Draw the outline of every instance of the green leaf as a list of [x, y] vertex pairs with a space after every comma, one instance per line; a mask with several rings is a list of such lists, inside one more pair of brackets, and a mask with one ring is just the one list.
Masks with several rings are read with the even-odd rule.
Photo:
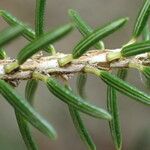
[[69, 106], [69, 110], [73, 121], [75, 127], [84, 143], [89, 147], [89, 150], [96, 150], [96, 147], [91, 137], [88, 132], [88, 131], [84, 125], [84, 124], [81, 118], [80, 114], [76, 109], [71, 106]]
[[148, 66], [143, 66], [141, 72], [142, 70], [142, 72], [148, 81], [149, 79], [150, 81], [150, 67]]
[[1, 80], [0, 81], [0, 91], [3, 96], [15, 109], [16, 110], [28, 121], [34, 126], [38, 129], [43, 133], [49, 137], [52, 138], [56, 138], [56, 133], [53, 127], [37, 113], [31, 106], [27, 101], [17, 94], [15, 90], [8, 84], [5, 81]]
[[150, 96], [141, 91], [134, 87], [130, 85], [124, 81], [105, 71], [100, 70], [99, 73], [99, 75], [104, 82], [110, 86], [111, 86], [120, 92], [138, 101], [139, 102], [144, 103], [142, 104], [150, 105]]
[[30, 81], [29, 79], [26, 85], [25, 92], [25, 96], [28, 101], [29, 101], [32, 105], [33, 101], [35, 95], [36, 89], [37, 91], [38, 81], [37, 80], [31, 79]]
[[21, 50], [17, 56], [17, 59], [20, 65], [21, 64], [25, 62], [25, 61], [40, 50], [44, 47], [48, 45], [50, 43], [52, 43], [56, 41], [64, 36], [72, 30], [72, 26], [71, 24], [67, 24], [67, 25], [62, 26], [52, 31], [46, 33], [41, 36], [26, 46]]
[[0, 10], [0, 16], [2, 16], [5, 21], [10, 25], [12, 26], [17, 25], [23, 26], [24, 27], [24, 31], [22, 33], [28, 40], [33, 41], [31, 40], [35, 39], [35, 32], [28, 26], [19, 20], [14, 16], [8, 12], [4, 10]]
[[114, 88], [120, 92], [128, 96], [129, 97], [130, 97], [137, 101], [147, 105], [150, 105], [150, 96], [134, 87], [130, 85], [126, 82], [115, 76], [106, 71], [102, 70], [100, 70], [91, 66], [86, 66], [84, 69], [85, 72], [95, 74], [95, 75], [100, 77], [106, 84]]
[[[69, 13], [70, 18], [72, 19], [80, 33], [84, 36], [86, 36], [93, 32], [93, 30], [80, 16], [75, 10], [70, 9], [68, 13]], [[104, 44], [101, 40], [100, 42], [96, 43], [94, 47], [97, 49], [104, 49]]]
[[[36, 4], [35, 19], [35, 32], [37, 33], [34, 33], [36, 37], [36, 38], [42, 35], [43, 33], [44, 35], [44, 18], [45, 10], [46, 0], [36, 0]], [[45, 48], [43, 48], [46, 52], [54, 54], [56, 53], [55, 50], [54, 46], [52, 45], [50, 45]]]
[[145, 41], [143, 42], [137, 43], [129, 45], [130, 46], [123, 47], [122, 51], [121, 49], [121, 54], [123, 57], [127, 57], [132, 56], [143, 53], [148, 52], [150, 51], [150, 41]]
[[18, 25], [16, 26], [9, 27], [0, 32], [0, 47], [4, 46], [6, 44], [10, 41], [14, 39], [15, 38], [20, 35], [20, 34], [24, 29], [22, 26]]
[[[36, 143], [34, 139], [30, 130], [29, 124], [28, 123], [20, 113], [21, 112], [18, 112], [17, 110], [15, 111], [16, 117], [20, 131], [23, 139], [28, 149], [34, 150], [38, 150], [37, 144]], [[29, 103], [32, 104], [33, 104], [33, 99], [35, 94], [36, 88], [37, 90], [38, 81], [34, 80], [29, 80], [27, 83], [25, 91], [25, 96]]]
[[111, 34], [115, 31], [122, 27], [126, 22], [127, 22], [128, 18], [124, 18], [120, 19], [116, 21], [112, 22], [108, 24], [103, 27], [99, 28], [95, 30], [90, 34], [88, 35], [82, 40], [77, 44], [73, 50], [73, 58], [78, 58], [82, 55], [92, 46], [100, 40]]
[[[109, 111], [112, 115], [112, 119], [113, 120], [109, 121], [109, 124], [110, 130], [112, 137], [115, 147], [117, 150], [121, 150], [122, 146], [122, 139], [121, 128], [119, 118], [119, 110], [118, 106], [117, 95], [116, 91], [113, 87], [109, 86], [107, 88], [107, 107]], [[127, 69], [126, 69], [122, 68], [124, 69], [119, 69], [117, 73], [117, 76], [122, 79], [125, 80], [125, 79], [127, 75]]]
[[5, 50], [1, 48], [0, 51], [0, 58], [1, 60], [6, 58], [7, 56]]
[[43, 29], [44, 31], [44, 18], [45, 8], [46, 0], [36, 0], [36, 10], [35, 15], [36, 13], [35, 20], [35, 25], [36, 37], [38, 37], [44, 33]]
[[128, 69], [124, 68], [120, 69], [118, 69], [117, 75], [120, 79], [125, 80], [127, 76], [128, 73]]
[[144, 3], [141, 10], [140, 11], [138, 16], [136, 20], [136, 22], [134, 26], [133, 35], [133, 39], [136, 39], [142, 32], [148, 20], [150, 12], [150, 1], [148, 0], [144, 0]]
[[150, 67], [148, 66], [144, 66], [140, 67], [140, 68], [139, 72], [140, 70], [144, 76], [145, 76], [146, 80], [142, 80], [145, 84], [148, 89], [150, 89]]
[[19, 111], [15, 110], [15, 113], [18, 125], [23, 139], [26, 145], [28, 150], [38, 150], [38, 148], [32, 136], [28, 123], [25, 119], [20, 113]]
[[[19, 25], [24, 27], [24, 29], [22, 33], [21, 33], [27, 40], [32, 41], [34, 40], [36, 36], [35, 35], [34, 29], [33, 31], [29, 26], [26, 25], [26, 24], [19, 20], [14, 16], [8, 12], [4, 10], [0, 10], [0, 16], [2, 16], [5, 21], [10, 25], [12, 26], [13, 25]], [[50, 45], [45, 48], [43, 49], [46, 51], [50, 53], [50, 52], [53, 53], [54, 49], [53, 45]]]
[[109, 86], [107, 88], [107, 106], [108, 110], [111, 114], [112, 115], [112, 119], [113, 120], [109, 121], [110, 131], [113, 139], [114, 145], [115, 143], [116, 150], [121, 150], [122, 144], [122, 140], [121, 129], [120, 125], [119, 116], [118, 104], [117, 100], [116, 91], [113, 87]]
[[89, 103], [84, 101], [83, 99], [77, 96], [71, 91], [67, 89], [63, 86], [57, 82], [57, 81], [50, 77], [48, 78], [47, 78], [45, 82], [46, 82], [48, 89], [57, 97], [64, 102], [73, 107], [81, 111], [82, 112], [97, 118], [100, 118], [109, 120], [111, 119], [111, 115], [106, 111], [105, 110], [92, 105], [92, 104]]
[[143, 30], [143, 35], [142, 33], [143, 37], [143, 41], [149, 41], [150, 39], [150, 32], [148, 24], [147, 23]]
[[87, 79], [87, 74], [83, 73], [80, 73], [77, 77], [77, 90], [79, 94], [82, 98], [86, 98], [85, 87], [85, 86]]
[[[76, 110], [76, 109], [69, 105], [68, 104], [70, 114], [73, 121], [75, 127], [77, 131], [80, 136], [81, 140], [86, 144], [89, 149], [90, 150], [96, 150], [96, 147], [90, 135], [89, 134], [89, 133], [84, 124], [80, 115], [80, 112]], [[72, 90], [69, 86], [65, 85], [65, 86], [68, 90], [72, 91]]]
[[[15, 111], [16, 117], [20, 131], [21, 134], [24, 141], [26, 145], [29, 150], [31, 149], [32, 150], [38, 150], [37, 144], [36, 143], [34, 139], [30, 130], [29, 124], [28, 123], [22, 115], [16, 110]], [[25, 96], [29, 103], [32, 104], [33, 104], [33, 100], [36, 88], [37, 88], [37, 81], [35, 80], [29, 80], [27, 83], [25, 91]]]
[[[121, 128], [119, 118], [119, 110], [118, 106], [117, 95], [116, 91], [113, 87], [109, 86], [107, 88], [107, 107], [109, 111], [112, 115], [112, 119], [113, 120], [109, 121], [109, 124], [110, 130], [112, 137], [116, 150], [121, 150], [122, 146], [122, 141]], [[118, 69], [117, 74], [117, 75], [120, 79], [125, 80], [125, 79], [127, 76], [128, 70], [123, 68], [120, 69]]]

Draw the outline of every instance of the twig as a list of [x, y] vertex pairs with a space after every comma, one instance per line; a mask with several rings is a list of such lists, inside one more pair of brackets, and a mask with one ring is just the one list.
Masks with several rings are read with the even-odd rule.
[[135, 57], [128, 58], [124, 58], [110, 62], [107, 61], [107, 55], [109, 52], [113, 52], [120, 51], [120, 49], [110, 50], [106, 49], [106, 50], [102, 52], [97, 50], [93, 50], [89, 51], [84, 55], [78, 59], [73, 60], [72, 62], [68, 64], [64, 67], [60, 67], [57, 60], [66, 56], [66, 54], [60, 53], [58, 53], [52, 56], [43, 56], [43, 54], [38, 54], [33, 57], [32, 58], [27, 60], [24, 64], [20, 66], [20, 68], [9, 74], [6, 74], [4, 68], [7, 65], [16, 60], [8, 58], [4, 60], [0, 60], [0, 78], [3, 79], [10, 81], [19, 80], [26, 80], [32, 78], [32, 74], [35, 70], [41, 72], [45, 74], [58, 75], [65, 75], [74, 74], [78, 72], [82, 72], [83, 68], [87, 65], [90, 65], [100, 69], [109, 70], [113, 69], [114, 68], [128, 68], [130, 62], [137, 64], [150, 65], [150, 60], [147, 53], [135, 56]]

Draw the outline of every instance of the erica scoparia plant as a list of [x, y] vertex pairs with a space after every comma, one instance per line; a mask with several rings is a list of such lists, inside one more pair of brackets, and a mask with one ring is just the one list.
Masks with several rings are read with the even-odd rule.
[[[96, 147], [80, 115], [81, 112], [96, 118], [109, 121], [110, 131], [116, 150], [122, 150], [122, 139], [118, 108], [117, 91], [130, 97], [140, 103], [150, 106], [150, 96], [125, 81], [126, 76], [129, 68], [133, 68], [143, 73], [147, 80], [150, 81], [150, 34], [148, 24], [148, 20], [150, 13], [150, 0], [145, 0], [143, 5], [136, 20], [131, 38], [127, 44], [125, 43], [121, 48], [112, 50], [106, 50], [102, 40], [125, 25], [128, 20], [127, 17], [118, 19], [96, 29], [92, 29], [79, 15], [76, 11], [72, 10], [67, 11], [72, 22], [71, 23], [58, 27], [45, 33], [44, 30], [44, 16], [46, 0], [36, 0], [35, 26], [35, 30], [31, 29], [28, 25], [21, 21], [5, 10], [0, 10], [0, 15], [10, 26], [2, 31], [1, 30], [0, 37], [0, 91], [3, 97], [11, 104], [14, 109], [20, 131], [23, 139], [28, 149], [33, 150], [37, 150], [38, 148], [29, 127], [29, 123], [31, 124], [43, 133], [54, 140], [57, 136], [56, 132], [52, 125], [49, 123], [39, 115], [32, 106], [35, 93], [38, 86], [38, 80], [42, 81], [47, 87], [51, 93], [67, 104], [75, 127], [81, 138], [86, 145], [91, 150], [95, 150]], [[108, 85], [107, 92], [107, 110], [95, 106], [89, 102], [85, 101], [85, 93], [84, 89], [88, 72], [101, 79]], [[77, 28], [83, 37], [75, 46], [71, 53], [66, 55], [67, 54], [58, 53], [52, 44], [65, 36], [72, 31], [73, 28]], [[18, 36], [22, 36], [28, 40], [29, 44], [22, 48], [17, 55], [15, 60], [10, 59], [3, 48], [9, 41], [14, 39]], [[70, 74], [74, 74], [78, 73], [77, 87], [79, 95], [75, 94], [69, 85], [59, 83], [53, 75], [62, 77], [66, 79]], [[15, 87], [18, 80], [27, 80], [27, 83], [25, 91], [25, 99], [16, 92]], [[110, 71], [114, 69], [117, 70], [117, 74], [113, 75]], [[42, 51], [46, 51], [48, 56], [43, 55]], [[97, 50], [88, 50], [93, 46]], [[144, 38], [140, 41], [140, 36]]]

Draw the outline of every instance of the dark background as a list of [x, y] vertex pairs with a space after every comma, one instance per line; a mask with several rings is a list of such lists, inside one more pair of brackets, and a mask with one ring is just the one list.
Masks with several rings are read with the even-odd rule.
[[[100, 26], [118, 18], [128, 16], [130, 19], [129, 23], [124, 28], [105, 39], [106, 48], [118, 48], [123, 44], [127, 43], [131, 36], [132, 30], [137, 14], [142, 3], [142, 0], [47, 0], [47, 5], [45, 29], [46, 31], [49, 29], [69, 22], [69, 18], [67, 12], [70, 7], [77, 10], [84, 19], [89, 22], [90, 25], [94, 27]], [[49, 93], [45, 86], [41, 82], [35, 98], [35, 107], [47, 120], [51, 122], [58, 132], [58, 138], [56, 141], [52, 141], [33, 128], [33, 133], [39, 144], [41, 150], [87, 150], [81, 141], [74, 128], [66, 105]], [[123, 139], [123, 150], [150, 150], [150, 135], [149, 131], [150, 121], [150, 109], [142, 104], [140, 104], [129, 98], [120, 94], [118, 98], [121, 120]], [[0, 150], [24, 150], [26, 149], [19, 132], [16, 121], [13, 108], [0, 96]], [[94, 119], [88, 116], [82, 115], [90, 132], [97, 146], [97, 150], [114, 150], [108, 126], [108, 122], [102, 120]], [[0, 0], [0, 8], [8, 11], [30, 25], [34, 28], [34, 20], [35, 0]], [[98, 106], [105, 108], [106, 106], [106, 85], [101, 80], [89, 75], [86, 90], [88, 99]], [[64, 39], [55, 44], [58, 51], [69, 53], [77, 42], [81, 39], [80, 33], [76, 30]], [[140, 89], [142, 89], [149, 94], [149, 90], [145, 87], [141, 79], [141, 75], [136, 71], [130, 69], [127, 80]], [[28, 43], [25, 39], [19, 38], [5, 47], [8, 53], [13, 58], [23, 46]], [[18, 92], [24, 95], [25, 82], [22, 82], [18, 88]], [[69, 81], [74, 90], [76, 91], [75, 82], [76, 76]], [[0, 18], [0, 30], [8, 25]]]

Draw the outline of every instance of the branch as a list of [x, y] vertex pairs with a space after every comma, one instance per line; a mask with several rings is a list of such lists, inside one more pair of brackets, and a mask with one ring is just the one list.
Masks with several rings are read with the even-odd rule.
[[110, 50], [106, 49], [106, 50], [102, 52], [97, 50], [93, 50], [89, 51], [84, 55], [78, 59], [73, 60], [72, 62], [68, 64], [64, 67], [60, 67], [57, 60], [66, 56], [66, 54], [60, 53], [58, 53], [52, 56], [45, 56], [41, 53], [34, 56], [30, 59], [28, 59], [25, 63], [20, 66], [20, 68], [14, 71], [10, 74], [6, 74], [4, 68], [7, 65], [15, 61], [15, 59], [12, 59], [8, 58], [4, 60], [0, 60], [0, 78], [5, 80], [7, 81], [22, 80], [26, 80], [32, 78], [32, 74], [35, 70], [41, 72], [45, 74], [56, 75], [62, 75], [60, 76], [74, 74], [78, 72], [82, 72], [83, 69], [86, 65], [90, 65], [100, 69], [109, 70], [113, 69], [114, 68], [128, 68], [130, 62], [137, 64], [149, 65], [150, 64], [150, 60], [147, 53], [141, 54], [134, 57], [126, 58], [119, 59], [112, 62], [107, 61], [107, 54], [110, 52], [115, 52], [113, 53], [120, 51], [120, 49]]

